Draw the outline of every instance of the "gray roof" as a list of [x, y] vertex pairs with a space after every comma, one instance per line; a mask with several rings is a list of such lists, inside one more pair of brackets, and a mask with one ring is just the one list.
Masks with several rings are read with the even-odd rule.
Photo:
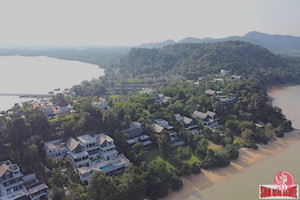
[[140, 136], [144, 131], [145, 130], [141, 127], [137, 127], [139, 128], [131, 129], [124, 130], [125, 135], [129, 138], [131, 139], [132, 138]]
[[43, 183], [38, 185], [37, 185], [29, 189], [27, 189], [27, 190], [30, 195], [40, 191], [48, 188], [48, 186]]
[[96, 142], [96, 139], [90, 135], [88, 134], [84, 134], [86, 135], [82, 135], [77, 137], [78, 141], [79, 141], [83, 144], [89, 142]]

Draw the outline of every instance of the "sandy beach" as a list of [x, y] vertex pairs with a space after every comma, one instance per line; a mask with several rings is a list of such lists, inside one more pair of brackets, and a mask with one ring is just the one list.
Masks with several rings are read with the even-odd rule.
[[287, 134], [282, 138], [276, 138], [274, 141], [270, 142], [266, 145], [259, 145], [257, 150], [243, 148], [239, 150], [239, 159], [231, 161], [230, 165], [224, 168], [218, 168], [206, 170], [202, 170], [201, 174], [184, 177], [182, 179], [184, 183], [183, 187], [180, 191], [174, 192], [169, 193], [167, 197], [161, 199], [168, 200], [172, 200], [193, 199], [193, 195], [196, 193], [200, 193], [213, 186], [216, 184], [232, 178], [238, 175], [243, 171], [255, 163], [260, 161], [266, 158], [283, 150], [293, 143], [300, 141], [300, 130], [295, 130]]

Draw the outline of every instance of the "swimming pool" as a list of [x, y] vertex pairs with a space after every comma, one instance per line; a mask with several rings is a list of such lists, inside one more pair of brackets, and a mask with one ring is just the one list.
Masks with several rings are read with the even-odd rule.
[[114, 166], [113, 164], [110, 164], [99, 168], [101, 171], [106, 171], [115, 167]]

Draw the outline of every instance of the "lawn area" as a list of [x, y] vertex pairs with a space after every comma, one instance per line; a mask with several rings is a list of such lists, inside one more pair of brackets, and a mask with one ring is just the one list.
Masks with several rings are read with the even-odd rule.
[[198, 162], [196, 163], [201, 163], [202, 162], [197, 156], [193, 155], [192, 155], [191, 159], [188, 161], [186, 162], [191, 165], [193, 165], [191, 164]]
[[170, 168], [177, 169], [174, 166], [162, 158], [159, 154], [158, 147], [156, 146], [152, 146], [145, 154], [145, 159], [148, 163], [149, 162], [153, 160], [157, 161], [161, 161], [165, 162], [168, 167]]
[[218, 145], [210, 141], [208, 141], [209, 143], [208, 148], [215, 150], [220, 149], [223, 147], [220, 145]]
[[74, 115], [67, 115], [65, 116], [57, 116], [53, 119], [49, 119], [49, 122], [55, 123], [56, 121], [56, 123], [59, 122], [65, 122], [70, 120], [74, 118]]

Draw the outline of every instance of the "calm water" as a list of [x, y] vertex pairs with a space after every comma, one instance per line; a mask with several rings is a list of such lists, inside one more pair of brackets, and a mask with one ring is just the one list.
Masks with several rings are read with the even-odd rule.
[[[277, 154], [271, 156], [266, 159], [255, 164], [237, 175], [231, 179], [217, 184], [213, 187], [204, 191], [200, 194], [196, 194], [189, 200], [198, 199], [205, 200], [216, 199], [220, 199], [241, 200], [239, 199], [247, 200], [258, 199], [258, 185], [263, 184], [272, 184], [275, 174], [283, 170], [291, 172], [294, 177], [296, 184], [300, 184], [300, 158], [299, 154], [300, 150], [300, 142], [296, 142]], [[281, 108], [283, 112], [287, 117], [288, 119], [292, 120], [294, 127], [300, 129], [300, 85], [296, 86], [286, 87], [270, 91], [269, 95], [274, 98], [273, 104]]]
[[[71, 61], [52, 58], [41, 56], [35, 57], [13, 56], [0, 56], [0, 93], [23, 93], [46, 94], [56, 88], [64, 89], [65, 88], [69, 88], [76, 84], [78, 84], [84, 80], [92, 80], [93, 78], [97, 78], [104, 75], [104, 70], [95, 65], [76, 61]], [[29, 99], [21, 99], [17, 97], [6, 97], [0, 96], [0, 110], [5, 110], [11, 108], [15, 102], [19, 103], [23, 101], [27, 101]]]

